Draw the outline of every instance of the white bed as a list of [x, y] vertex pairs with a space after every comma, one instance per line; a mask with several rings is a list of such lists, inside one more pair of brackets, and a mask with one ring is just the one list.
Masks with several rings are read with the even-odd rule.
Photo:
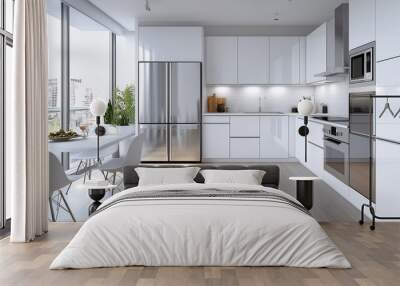
[[312, 217], [298, 208], [278, 200], [265, 200], [261, 198], [231, 197], [192, 197], [188, 196], [165, 198], [146, 198], [127, 200], [120, 199], [146, 191], [159, 192], [174, 190], [197, 192], [212, 189], [229, 192], [242, 190], [263, 191], [297, 202], [290, 196], [278, 190], [261, 186], [230, 184], [194, 184], [136, 187], [121, 192], [104, 202], [97, 213], [86, 221], [74, 238], [52, 263], [49, 269], [108, 267], [135, 265], [156, 266], [279, 266], [349, 268], [350, 264], [341, 252]]

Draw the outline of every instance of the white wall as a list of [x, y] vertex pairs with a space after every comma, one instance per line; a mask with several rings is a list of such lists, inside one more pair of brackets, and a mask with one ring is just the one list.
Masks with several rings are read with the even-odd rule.
[[136, 45], [135, 32], [128, 32], [121, 35], [117, 35], [116, 40], [116, 81], [117, 87], [122, 88], [126, 87], [128, 85], [134, 85], [136, 81], [136, 56]]
[[[207, 87], [206, 95], [211, 95], [215, 93], [217, 97], [225, 97], [227, 105], [229, 108], [229, 112], [257, 112], [259, 107], [259, 101], [261, 96], [262, 112], [291, 112], [291, 108], [297, 106], [299, 100], [303, 97], [313, 97], [314, 93], [314, 87], [288, 86], [211, 86], [213, 87]], [[204, 111], [207, 112], [206, 99], [205, 100], [205, 104]]]
[[350, 116], [348, 111], [349, 107], [349, 102], [348, 98], [349, 94], [349, 90], [348, 79], [344, 79], [346, 80], [340, 82], [321, 85], [315, 87], [315, 98], [316, 108], [317, 108], [316, 112], [321, 112], [321, 104], [325, 104], [328, 105], [328, 113], [331, 115], [346, 117]]

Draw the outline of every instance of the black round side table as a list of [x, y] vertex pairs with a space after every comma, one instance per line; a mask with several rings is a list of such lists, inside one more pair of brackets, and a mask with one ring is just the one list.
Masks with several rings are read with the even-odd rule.
[[307, 210], [311, 210], [313, 206], [313, 181], [320, 179], [317, 177], [290, 177], [289, 180], [296, 181], [296, 198]]
[[117, 187], [117, 185], [112, 185], [110, 184], [102, 186], [98, 186], [87, 184], [83, 184], [82, 186], [88, 190], [88, 194], [89, 196], [93, 201], [93, 203], [89, 205], [88, 210], [89, 216], [97, 210], [97, 209], [101, 204], [100, 200], [104, 198], [106, 191], [109, 190], [113, 189]]
[[97, 209], [101, 204], [100, 200], [105, 196], [106, 189], [88, 189], [88, 192], [89, 196], [93, 201], [94, 202], [90, 205], [89, 206], [88, 210], [89, 216], [94, 212], [97, 210]]

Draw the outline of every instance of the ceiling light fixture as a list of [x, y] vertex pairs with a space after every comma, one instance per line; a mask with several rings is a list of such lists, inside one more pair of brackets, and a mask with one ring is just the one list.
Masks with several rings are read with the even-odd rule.
[[149, 5], [149, 0], [145, 0], [145, 10], [149, 12], [151, 11], [150, 4]]

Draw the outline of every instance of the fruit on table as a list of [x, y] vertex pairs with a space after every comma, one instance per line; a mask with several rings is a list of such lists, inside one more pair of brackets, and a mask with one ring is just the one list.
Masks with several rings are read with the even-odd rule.
[[61, 129], [55, 132], [50, 132], [49, 134], [49, 138], [72, 138], [80, 136], [74, 131], [72, 130], [63, 131], [65, 130]]

